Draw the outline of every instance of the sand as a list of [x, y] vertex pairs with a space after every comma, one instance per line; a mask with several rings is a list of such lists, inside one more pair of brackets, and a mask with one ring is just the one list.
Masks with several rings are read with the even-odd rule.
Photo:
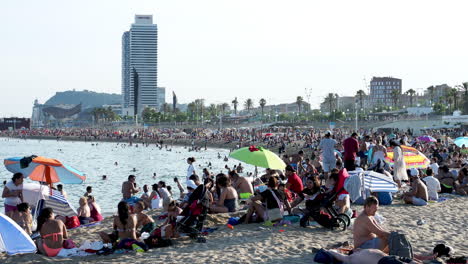
[[[175, 240], [176, 244], [171, 247], [150, 250], [144, 253], [115, 254], [107, 256], [96, 256], [65, 258], [50, 258], [35, 254], [9, 257], [5, 255], [0, 255], [0, 263], [42, 263], [46, 262], [63, 263], [211, 263], [313, 263], [313, 248], [332, 247], [338, 243], [349, 241], [352, 245], [352, 229], [342, 232], [333, 232], [320, 227], [301, 228], [296, 224], [285, 227], [266, 227], [260, 224], [238, 225], [232, 230], [226, 227], [229, 214], [209, 215], [206, 226], [217, 226], [219, 229], [207, 236], [207, 243], [197, 243], [187, 238], [182, 238]], [[379, 213], [385, 218], [384, 227], [388, 230], [404, 231], [408, 236], [416, 254], [425, 254], [431, 251], [436, 243], [446, 243], [452, 246], [459, 255], [466, 255], [468, 251], [468, 198], [453, 195], [449, 195], [450, 199], [444, 202], [432, 204], [425, 207], [418, 207], [405, 205], [398, 201], [390, 206], [380, 206]], [[76, 229], [69, 232], [71, 238], [76, 242], [81, 243], [87, 240], [93, 241], [98, 239], [97, 232], [102, 231], [109, 231], [112, 226], [110, 217], [97, 226]], [[420, 226], [415, 223], [421, 218], [427, 223]], [[351, 206], [361, 212], [362, 206]], [[159, 212], [151, 212], [153, 216]]]

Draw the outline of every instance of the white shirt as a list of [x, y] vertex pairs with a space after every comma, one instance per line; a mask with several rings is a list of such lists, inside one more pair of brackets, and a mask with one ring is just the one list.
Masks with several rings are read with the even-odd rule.
[[[21, 203], [22, 202], [20, 198], [18, 197], [8, 197], [4, 199], [4, 202], [6, 205], [15, 206]], [[12, 180], [5, 185], [5, 187], [10, 191], [22, 190], [23, 189], [23, 185], [21, 184], [17, 186], [14, 184]]]
[[432, 169], [434, 175], [438, 175], [439, 165], [436, 163], [432, 163], [434, 164], [430, 164], [430, 168]]
[[190, 176], [194, 174], [195, 170], [193, 166], [193, 164], [190, 164], [187, 170], [187, 178], [186, 180], [188, 181]]
[[438, 200], [438, 192], [442, 190], [441, 189], [440, 183], [438, 179], [432, 176], [426, 176], [428, 177], [424, 177], [422, 180], [426, 183], [429, 197], [430, 200]]
[[166, 199], [171, 197], [170, 193], [169, 192], [166, 188], [163, 187], [159, 189], [159, 193], [162, 199]]

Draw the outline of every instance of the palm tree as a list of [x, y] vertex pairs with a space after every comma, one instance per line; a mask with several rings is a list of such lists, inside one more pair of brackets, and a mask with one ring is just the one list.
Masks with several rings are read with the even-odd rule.
[[430, 100], [431, 104], [434, 104], [434, 97], [435, 87], [433, 86], [431, 86], [427, 88], [428, 91], [430, 96]]
[[237, 111], [238, 101], [236, 96], [235, 98], [232, 102], [232, 103], [234, 107], [235, 116], [236, 114], [237, 116]]
[[266, 104], [266, 100], [263, 98], [261, 98], [259, 102], [259, 104], [261, 108], [262, 118], [264, 114], [264, 108]]
[[458, 89], [456, 88], [452, 88], [451, 90], [450, 88], [449, 94], [453, 97], [454, 109], [455, 110], [459, 109], [458, 108], [458, 100], [457, 102], [458, 96]]
[[465, 115], [468, 114], [468, 82], [466, 82], [462, 84], [462, 88], [464, 89], [464, 105], [463, 110]]
[[213, 116], [217, 116], [217, 110], [218, 110], [216, 105], [214, 104], [210, 104], [208, 108], [209, 115]]
[[399, 90], [397, 89], [393, 89], [391, 92], [391, 96], [395, 109], [396, 109], [401, 94]]
[[329, 93], [327, 97], [325, 99], [325, 103], [328, 104], [329, 108], [330, 116], [331, 117], [332, 112], [334, 112], [336, 104], [335, 103], [337, 98], [337, 94], [335, 97], [335, 94], [331, 93]]
[[363, 97], [366, 95], [364, 91], [362, 90], [358, 90], [356, 95], [359, 99], [360, 105], [360, 109], [363, 109]]
[[298, 111], [300, 114], [302, 107], [304, 101], [302, 96], [297, 96], [296, 103], [298, 106]]
[[226, 108], [230, 105], [227, 103], [222, 103], [221, 106], [222, 112], [224, 116], [225, 110], [226, 112]]
[[416, 91], [412, 89], [410, 89], [406, 92], [407, 96], [408, 94], [410, 98], [410, 105], [412, 108], [413, 104], [413, 98], [416, 93]]
[[248, 111], [249, 114], [250, 112], [250, 110], [253, 106], [253, 100], [249, 98], [249, 99], [246, 100], [244, 104], [244, 106]]

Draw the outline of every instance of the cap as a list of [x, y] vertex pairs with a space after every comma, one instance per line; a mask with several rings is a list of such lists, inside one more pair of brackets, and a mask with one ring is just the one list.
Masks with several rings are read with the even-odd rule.
[[330, 134], [328, 135], [332, 135], [332, 132], [329, 130], [328, 129], [325, 133], [325, 135]]
[[410, 170], [411, 174], [411, 176], [416, 177], [420, 176], [419, 175], [419, 171], [415, 168], [411, 168]]
[[197, 187], [197, 186], [194, 182], [193, 180], [189, 180], [186, 182], [187, 188], [189, 188], [196, 189]]

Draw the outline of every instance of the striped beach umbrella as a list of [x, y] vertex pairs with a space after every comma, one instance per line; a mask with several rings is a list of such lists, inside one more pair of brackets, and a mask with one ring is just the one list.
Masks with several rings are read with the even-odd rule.
[[58, 191], [51, 189], [47, 186], [41, 185], [37, 183], [23, 183], [22, 193], [23, 195], [23, 201], [28, 203], [34, 207], [37, 205], [36, 212], [43, 208], [48, 207], [53, 209], [56, 215], [72, 217], [77, 215], [77, 211], [62, 194]]
[[13, 173], [22, 173], [25, 177], [29, 177], [31, 180], [36, 181], [46, 182], [49, 184], [60, 182], [67, 184], [82, 184], [86, 179], [86, 175], [70, 166], [63, 164], [59, 160], [42, 157], [32, 156], [23, 158], [19, 157], [8, 158], [4, 160], [4, 164], [7, 170]]
[[[421, 168], [425, 169], [426, 168], [430, 165], [430, 161], [424, 154], [420, 152], [416, 149], [412, 147], [411, 147], [403, 145], [399, 146], [401, 147], [403, 153], [404, 159], [406, 166], [408, 169], [415, 168]], [[390, 166], [394, 167], [394, 162], [393, 157], [394, 155], [392, 147], [387, 150], [387, 156], [385, 159], [386, 162], [390, 164]]]

